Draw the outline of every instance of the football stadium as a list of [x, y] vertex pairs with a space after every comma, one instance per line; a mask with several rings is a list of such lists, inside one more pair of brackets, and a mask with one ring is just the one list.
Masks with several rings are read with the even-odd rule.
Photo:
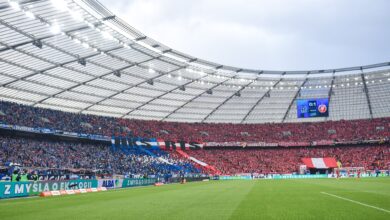
[[[390, 56], [376, 62], [341, 67], [295, 70], [262, 69], [239, 67], [214, 62], [173, 49], [148, 36], [132, 26], [131, 22], [112, 12], [108, 0], [104, 4], [96, 0], [0, 0], [0, 219], [244, 219], [390, 219]], [[389, 43], [385, 36], [383, 44]]]

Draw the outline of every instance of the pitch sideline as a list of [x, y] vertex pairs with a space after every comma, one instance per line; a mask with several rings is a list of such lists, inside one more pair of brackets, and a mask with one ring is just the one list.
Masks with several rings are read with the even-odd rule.
[[368, 207], [382, 211], [390, 214], [390, 210], [388, 210], [374, 206], [366, 204], [361, 202], [346, 198], [339, 196], [329, 193], [325, 192], [321, 192], [321, 194], [323, 194], [337, 198], [347, 201], [357, 204]]

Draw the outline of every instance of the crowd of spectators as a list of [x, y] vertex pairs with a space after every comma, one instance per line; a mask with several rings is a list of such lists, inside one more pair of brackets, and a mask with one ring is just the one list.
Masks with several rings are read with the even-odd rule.
[[[158, 138], [174, 141], [223, 142], [307, 142], [324, 140], [351, 141], [378, 139], [387, 139], [390, 135], [390, 118], [381, 118], [365, 120], [341, 121], [331, 121], [311, 123], [237, 124], [187, 123], [138, 120], [106, 117], [71, 113], [39, 108], [7, 102], [0, 101], [0, 122], [5, 124], [54, 129], [72, 132], [110, 136], [114, 135], [128, 135], [146, 138]], [[139, 175], [144, 174], [161, 174], [183, 170], [187, 172], [201, 172], [194, 164], [174, 153], [154, 152], [157, 156], [152, 156], [136, 149], [128, 151], [112, 151], [105, 145], [20, 138], [0, 136], [0, 165], [8, 162], [19, 163], [26, 167], [30, 167], [104, 170], [110, 173]], [[246, 172], [275, 173], [290, 173], [296, 171], [302, 157], [334, 157], [341, 161], [345, 166], [360, 166], [370, 170], [375, 167], [386, 168], [390, 160], [389, 155], [389, 146], [382, 145], [374, 147], [360, 147], [290, 148], [230, 150], [224, 149], [190, 151], [191, 155], [215, 167], [225, 174], [230, 174]]]
[[340, 121], [332, 121], [309, 123], [283, 123], [261, 124], [226, 124], [169, 122], [114, 118], [64, 112], [39, 108], [7, 102], [0, 101], [0, 123], [15, 125], [21, 125], [31, 127], [41, 127], [81, 133], [96, 134], [109, 136], [122, 133], [145, 138], [159, 138], [174, 141], [182, 140], [186, 141], [213, 142], [243, 141], [248, 142], [271, 142], [289, 141], [296, 142], [309, 141], [332, 140], [341, 141], [379, 139], [390, 136], [390, 118], [381, 118], [364, 120]]
[[4, 136], [0, 136], [0, 165], [10, 164], [8, 163], [18, 164], [23, 167], [48, 170], [48, 168], [53, 169], [66, 169], [70, 170], [75, 169], [79, 169], [90, 170], [99, 173], [104, 173], [130, 175], [163, 175], [167, 173], [189, 172], [196, 173], [201, 172], [188, 161], [172, 158], [167, 153], [160, 157], [156, 157], [148, 155], [136, 148], [129, 151], [124, 152], [120, 150], [113, 152], [109, 146], [101, 144], [93, 144], [63, 141], [55, 141], [38, 139]]
[[305, 147], [293, 148], [256, 149], [215, 149], [209, 150], [187, 151], [188, 154], [217, 168], [221, 173], [230, 175], [240, 173], [259, 173], [263, 174], [278, 173], [280, 174], [298, 172], [299, 166], [303, 164], [301, 159], [305, 157], [312, 158], [332, 157], [341, 162], [343, 167], [363, 167], [370, 170], [379, 169], [390, 169], [390, 145], [381, 145], [379, 146], [364, 146], [342, 147], [333, 147], [309, 148]]

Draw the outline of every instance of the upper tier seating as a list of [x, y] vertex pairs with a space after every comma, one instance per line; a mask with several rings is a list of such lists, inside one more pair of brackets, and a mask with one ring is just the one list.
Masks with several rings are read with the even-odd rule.
[[248, 142], [253, 141], [271, 142], [288, 141], [347, 140], [377, 139], [390, 137], [390, 118], [378, 118], [370, 120], [336, 121], [309, 123], [258, 124], [221, 124], [199, 123], [187, 123], [152, 121], [135, 120], [70, 113], [46, 109], [37, 108], [8, 102], [0, 102], [0, 111], [5, 114], [0, 114], [0, 123], [33, 127], [42, 127], [82, 133], [97, 134], [109, 136], [115, 133], [130, 133], [135, 136], [161, 138], [167, 140], [177, 140], [209, 142], [244, 141]]

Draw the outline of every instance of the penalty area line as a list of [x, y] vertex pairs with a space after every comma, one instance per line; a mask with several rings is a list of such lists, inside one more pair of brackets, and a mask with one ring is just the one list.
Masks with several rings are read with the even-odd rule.
[[357, 204], [371, 208], [385, 212], [390, 214], [390, 210], [388, 210], [374, 206], [366, 204], [361, 202], [346, 198], [339, 196], [329, 193], [325, 192], [321, 192], [321, 194], [323, 194], [334, 197], [340, 199], [351, 202]]

